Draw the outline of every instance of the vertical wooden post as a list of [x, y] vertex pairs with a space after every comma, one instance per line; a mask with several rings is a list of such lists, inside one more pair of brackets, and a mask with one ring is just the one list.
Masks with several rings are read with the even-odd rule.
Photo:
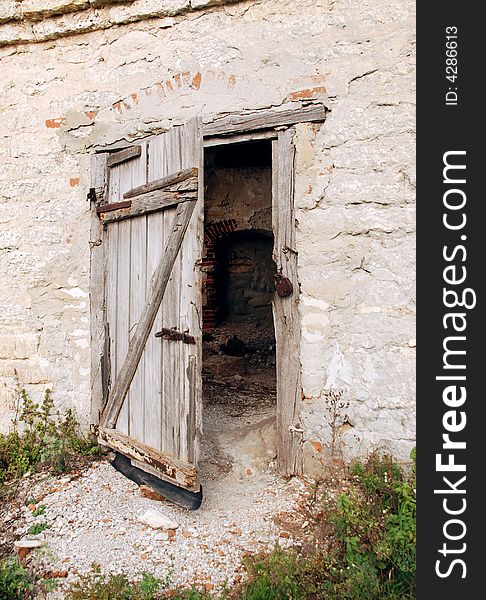
[[91, 159], [91, 187], [95, 195], [91, 197], [90, 244], [90, 321], [91, 361], [91, 375], [90, 379], [91, 397], [90, 424], [98, 425], [107, 385], [106, 378], [109, 374], [103, 372], [102, 365], [105, 348], [104, 303], [104, 267], [103, 226], [96, 212], [96, 207], [106, 200], [107, 178], [107, 153], [93, 155]]
[[293, 294], [287, 297], [274, 296], [273, 309], [276, 343], [277, 399], [277, 464], [279, 472], [284, 476], [301, 475], [303, 466], [303, 437], [300, 413], [302, 396], [300, 350], [300, 323], [298, 307], [299, 295], [299, 285], [297, 271], [296, 230], [294, 208], [294, 164], [295, 148], [293, 142], [294, 130], [292, 128], [279, 132], [277, 140], [272, 142], [272, 218], [274, 237], [274, 260], [277, 266], [277, 272], [291, 281], [293, 286]]

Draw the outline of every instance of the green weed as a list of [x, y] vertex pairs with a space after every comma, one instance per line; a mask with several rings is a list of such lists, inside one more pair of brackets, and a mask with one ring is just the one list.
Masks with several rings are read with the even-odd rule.
[[20, 391], [21, 403], [19, 422], [23, 424], [21, 431], [18, 427], [18, 423], [14, 423], [14, 430], [7, 434], [0, 434], [0, 484], [17, 479], [30, 470], [41, 467], [45, 467], [59, 473], [68, 469], [75, 456], [95, 456], [99, 451], [97, 447], [91, 440], [81, 434], [76, 420], [71, 410], [67, 410], [63, 415], [53, 413], [53, 402], [50, 389], [45, 390], [43, 401], [40, 405], [34, 402], [24, 389]]
[[148, 573], [143, 573], [140, 580], [136, 582], [130, 581], [126, 575], [122, 574], [115, 574], [103, 575], [99, 573], [99, 570], [95, 569], [88, 574], [81, 576], [79, 580], [72, 586], [67, 595], [70, 600], [156, 600], [164, 597], [163, 593], [167, 586], [167, 580], [161, 580]]
[[33, 588], [31, 580], [26, 571], [17, 558], [9, 558], [0, 561], [0, 600], [23, 600]]
[[46, 523], [35, 523], [29, 528], [28, 533], [34, 535], [40, 534], [41, 533], [49, 528], [49, 525]]
[[[314, 531], [320, 533], [325, 549], [312, 544], [305, 552], [285, 551], [277, 547], [272, 553], [252, 558], [247, 561], [247, 581], [231, 591], [229, 597], [236, 600], [410, 600], [415, 597], [416, 522], [415, 467], [409, 476], [388, 457], [383, 457], [373, 454], [364, 464], [358, 463], [352, 467], [353, 476], [345, 491], [336, 497], [324, 491], [318, 500], [313, 523]], [[415, 450], [411, 456], [415, 462]]]

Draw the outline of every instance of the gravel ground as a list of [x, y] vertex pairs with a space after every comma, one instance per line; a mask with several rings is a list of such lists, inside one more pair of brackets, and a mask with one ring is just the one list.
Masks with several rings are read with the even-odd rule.
[[[89, 571], [95, 562], [103, 572], [122, 572], [135, 577], [145, 570], [162, 579], [170, 574], [172, 586], [199, 584], [209, 589], [218, 589], [225, 581], [232, 583], [241, 570], [241, 561], [246, 554], [272, 548], [277, 540], [284, 546], [293, 543], [288, 533], [281, 531], [274, 521], [275, 516], [292, 508], [303, 484], [296, 480], [286, 482], [272, 474], [259, 474], [244, 478], [221, 477], [209, 483], [205, 490], [205, 499], [199, 511], [188, 512], [170, 504], [142, 497], [138, 486], [113, 469], [108, 462], [93, 463], [84, 473], [72, 480], [70, 476], [55, 478], [51, 477], [31, 488], [34, 494], [47, 493], [37, 504], [46, 506], [44, 514], [34, 517], [31, 508], [22, 507], [16, 533], [22, 535], [34, 523], [46, 522], [50, 527], [43, 534], [46, 544], [29, 555], [29, 562], [39, 572], [68, 572], [64, 581], [67, 585], [78, 574]], [[138, 519], [149, 508], [155, 508], [180, 524], [172, 538], [167, 532], [153, 529], [140, 523]], [[63, 597], [58, 592], [49, 596], [53, 599]]]

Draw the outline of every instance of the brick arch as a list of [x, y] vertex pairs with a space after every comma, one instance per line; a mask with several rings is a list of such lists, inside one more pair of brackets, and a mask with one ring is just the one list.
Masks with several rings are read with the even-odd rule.
[[203, 303], [203, 329], [207, 331], [217, 326], [217, 317], [219, 308], [218, 295], [218, 288], [216, 279], [216, 275], [218, 267], [218, 254], [221, 249], [221, 244], [228, 243], [233, 239], [248, 237], [265, 238], [269, 240], [273, 239], [273, 234], [270, 230], [254, 229], [248, 227], [243, 223], [238, 224], [236, 220], [232, 219], [209, 224], [206, 229], [205, 236], [205, 256], [202, 262], [202, 269], [204, 273], [204, 285], [205, 297]]

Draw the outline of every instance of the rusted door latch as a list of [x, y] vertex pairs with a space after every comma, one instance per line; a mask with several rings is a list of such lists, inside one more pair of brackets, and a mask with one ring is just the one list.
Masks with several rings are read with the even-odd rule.
[[181, 341], [187, 344], [196, 344], [195, 338], [187, 333], [185, 332], [180, 332], [175, 329], [171, 329], [163, 328], [162, 330], [155, 333], [155, 337], [159, 337], [167, 340], [176, 341]]
[[293, 286], [291, 281], [286, 277], [280, 274], [275, 274], [275, 286], [277, 293], [281, 297], [287, 297], [293, 294]]

